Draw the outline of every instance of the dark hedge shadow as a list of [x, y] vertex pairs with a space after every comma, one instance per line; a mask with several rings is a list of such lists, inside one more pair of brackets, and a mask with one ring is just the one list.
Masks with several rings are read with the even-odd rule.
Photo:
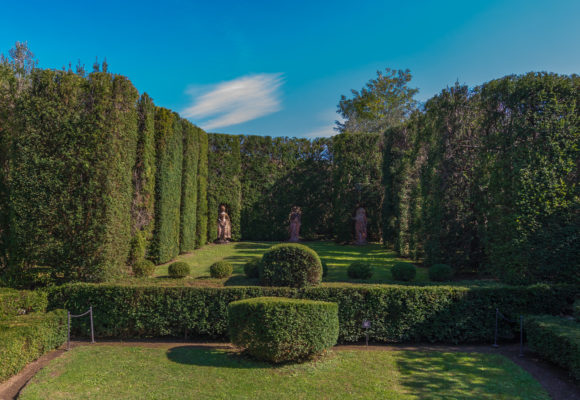
[[166, 354], [168, 359], [173, 362], [181, 364], [210, 367], [241, 369], [269, 369], [276, 368], [276, 366], [250, 359], [242, 353], [234, 350], [227, 346], [217, 346], [211, 347], [191, 345], [170, 348]]

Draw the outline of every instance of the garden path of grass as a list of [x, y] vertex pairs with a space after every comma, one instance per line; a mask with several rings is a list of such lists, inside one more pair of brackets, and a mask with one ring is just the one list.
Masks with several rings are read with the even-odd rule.
[[[235, 242], [221, 245], [210, 244], [189, 253], [178, 256], [174, 261], [183, 261], [189, 264], [191, 268], [191, 273], [189, 277], [182, 280], [168, 279], [167, 270], [169, 263], [158, 266], [156, 270], [154, 279], [148, 278], [139, 279], [135, 278], [123, 279], [128, 283], [167, 285], [206, 286], [234, 286], [257, 285], [257, 279], [247, 279], [244, 274], [243, 267], [246, 262], [254, 258], [259, 257], [269, 248], [278, 242]], [[323, 284], [342, 283], [348, 282], [357, 283], [394, 283], [390, 270], [398, 262], [412, 263], [410, 260], [399, 258], [394, 251], [389, 250], [378, 244], [370, 244], [366, 246], [342, 245], [331, 242], [303, 242], [303, 244], [314, 249], [328, 266], [328, 276], [323, 279]], [[347, 276], [347, 268], [353, 261], [368, 261], [373, 267], [373, 278], [363, 281], [354, 281]], [[209, 268], [212, 263], [221, 260], [229, 261], [234, 267], [233, 275], [229, 278], [223, 280], [209, 278]], [[416, 279], [411, 283], [425, 283], [429, 281], [426, 268], [418, 268]]]
[[193, 398], [198, 399], [368, 399], [373, 398], [394, 399], [497, 399], [546, 400], [550, 397], [530, 375], [504, 356], [495, 354], [451, 352], [342, 350], [333, 352], [313, 362], [275, 366], [247, 359], [227, 346], [212, 347], [182, 344], [167, 347], [111, 346], [107, 345], [78, 347], [54, 360], [35, 377], [22, 393], [21, 399], [148, 399], [166, 398], [171, 399]]

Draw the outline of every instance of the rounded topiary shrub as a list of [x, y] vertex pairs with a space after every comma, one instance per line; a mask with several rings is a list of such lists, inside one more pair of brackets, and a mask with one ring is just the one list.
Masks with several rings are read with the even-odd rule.
[[453, 269], [449, 265], [445, 264], [433, 264], [429, 269], [429, 276], [430, 280], [435, 281], [445, 281], [449, 280], [453, 277], [454, 273]]
[[133, 273], [135, 277], [148, 277], [152, 276], [155, 270], [155, 265], [152, 261], [144, 259], [146, 260], [137, 261], [133, 267], [132, 266]]
[[228, 305], [229, 336], [232, 343], [241, 348], [255, 358], [275, 363], [305, 359], [329, 349], [337, 343], [339, 329], [338, 312], [338, 303], [274, 297], [261, 297], [232, 302]]
[[315, 251], [306, 246], [299, 244], [289, 244], [285, 243], [271, 247], [263, 256], [260, 265], [260, 279], [263, 285], [270, 286], [279, 286], [302, 287], [316, 285], [321, 282], [322, 274], [322, 266], [320, 258]]
[[184, 262], [175, 262], [171, 264], [170, 264], [168, 268], [168, 273], [170, 277], [177, 278], [182, 278], [188, 276], [190, 273], [190, 265]]
[[245, 275], [249, 278], [259, 278], [260, 259], [258, 258], [254, 258], [256, 259], [251, 260], [244, 265], [244, 271]]
[[373, 273], [372, 267], [369, 263], [365, 262], [354, 262], [347, 268], [347, 273], [350, 278], [357, 279], [369, 279], [372, 277]]
[[229, 262], [225, 261], [219, 261], [217, 262], [216, 262], [210, 266], [210, 276], [213, 278], [225, 278], [231, 276], [233, 271], [233, 267]]
[[410, 281], [414, 279], [416, 275], [416, 268], [414, 264], [400, 262], [394, 265], [391, 270], [392, 275], [394, 280], [401, 281]]

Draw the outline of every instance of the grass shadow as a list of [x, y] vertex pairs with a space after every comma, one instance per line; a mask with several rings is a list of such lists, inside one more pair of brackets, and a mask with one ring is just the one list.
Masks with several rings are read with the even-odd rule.
[[209, 348], [205, 346], [188, 345], [171, 348], [167, 351], [166, 356], [170, 361], [181, 364], [208, 367], [242, 369], [271, 369], [276, 367], [273, 365], [251, 359], [239, 351], [234, 350], [226, 346]]

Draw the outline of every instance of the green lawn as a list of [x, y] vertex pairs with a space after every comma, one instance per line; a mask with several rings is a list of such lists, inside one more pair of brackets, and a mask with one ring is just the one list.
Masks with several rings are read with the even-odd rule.
[[[191, 253], [178, 256], [175, 261], [186, 261], [191, 267], [191, 276], [183, 280], [168, 279], [167, 264], [158, 266], [155, 275], [155, 279], [124, 279], [123, 282], [130, 283], [144, 283], [162, 285], [210, 286], [254, 285], [258, 284], [257, 280], [246, 279], [243, 270], [243, 265], [252, 258], [260, 256], [276, 242], [239, 242], [220, 245], [210, 244]], [[388, 250], [378, 244], [370, 244], [366, 246], [341, 245], [331, 242], [304, 242], [304, 244], [314, 249], [327, 264], [329, 268], [328, 276], [323, 279], [324, 283], [341, 282], [372, 283], [394, 283], [390, 270], [394, 264], [401, 261], [410, 263], [409, 260], [398, 258], [395, 252]], [[374, 271], [373, 277], [366, 281], [354, 281], [347, 276], [347, 268], [353, 261], [368, 261], [373, 265]], [[220, 260], [230, 261], [234, 267], [234, 273], [232, 277], [223, 280], [211, 279], [209, 275], [209, 268], [211, 264]], [[419, 268], [414, 283], [424, 283], [429, 281], [426, 268]]]
[[275, 367], [248, 359], [230, 350], [206, 348], [193, 345], [185, 345], [172, 348], [157, 348], [94, 346], [79, 347], [54, 360], [35, 377], [22, 393], [20, 399], [249, 399], [478, 399], [497, 399], [548, 400], [548, 395], [531, 376], [503, 356], [487, 354], [395, 351], [335, 351], [313, 362]]

